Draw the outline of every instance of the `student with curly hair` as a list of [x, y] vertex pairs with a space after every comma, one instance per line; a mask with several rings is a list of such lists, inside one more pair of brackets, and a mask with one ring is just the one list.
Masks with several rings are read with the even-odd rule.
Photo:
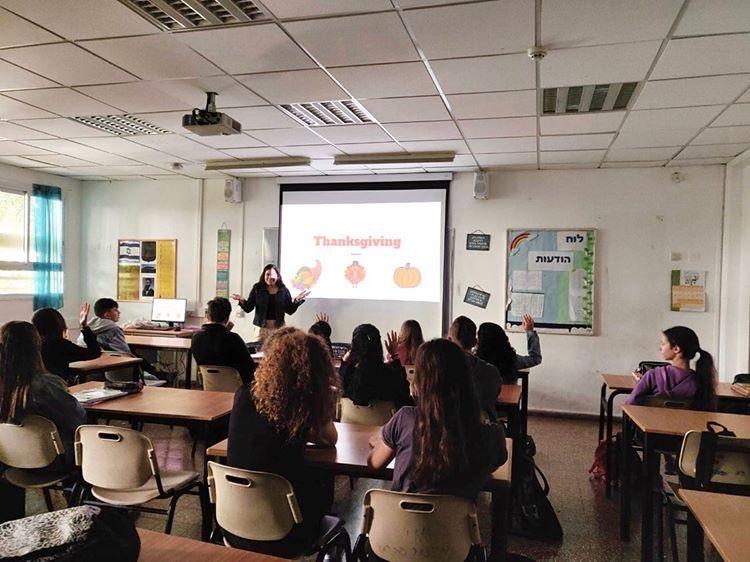
[[[337, 395], [331, 389], [339, 385], [330, 354], [320, 338], [291, 327], [283, 327], [271, 334], [264, 347], [265, 357], [255, 371], [254, 386], [243, 385], [235, 394], [229, 425], [227, 462], [230, 466], [279, 474], [291, 481], [303, 515], [303, 523], [297, 526], [285, 540], [314, 540], [319, 529], [321, 519], [332, 503], [332, 480], [303, 465], [304, 448], [308, 442], [325, 446], [335, 446], [338, 437], [333, 420]], [[224, 532], [231, 546], [256, 550], [259, 545]]]

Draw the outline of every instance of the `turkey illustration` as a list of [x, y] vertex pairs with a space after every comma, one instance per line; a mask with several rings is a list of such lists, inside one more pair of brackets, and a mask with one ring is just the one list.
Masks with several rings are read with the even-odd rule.
[[306, 266], [300, 267], [291, 282], [292, 286], [299, 290], [304, 290], [309, 289], [315, 285], [320, 276], [322, 267], [319, 260], [315, 260], [315, 266], [313, 267]]
[[366, 275], [366, 269], [355, 260], [348, 266], [346, 268], [344, 276], [352, 285], [354, 288], [365, 279]]

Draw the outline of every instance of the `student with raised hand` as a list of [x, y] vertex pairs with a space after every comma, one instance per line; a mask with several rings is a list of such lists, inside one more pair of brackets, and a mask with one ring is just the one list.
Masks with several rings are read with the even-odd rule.
[[496, 407], [497, 397], [500, 391], [502, 383], [501, 375], [495, 366], [472, 354], [472, 350], [476, 343], [476, 324], [466, 316], [458, 316], [450, 326], [448, 339], [459, 345], [465, 352], [479, 401], [480, 409], [493, 421], [497, 419]]
[[[307, 442], [325, 446], [335, 446], [338, 437], [333, 418], [337, 396], [330, 388], [340, 386], [330, 356], [321, 340], [292, 327], [284, 327], [271, 334], [265, 345], [265, 356], [255, 372], [255, 381], [252, 387], [244, 385], [236, 392], [229, 424], [227, 461], [230, 466], [279, 474], [288, 479], [294, 488], [303, 516], [303, 523], [292, 531], [293, 536], [305, 540], [316, 538], [321, 517], [326, 513], [332, 501], [332, 480], [303, 465], [303, 455]], [[242, 548], [243, 539], [225, 532], [225, 536], [231, 545]]]
[[323, 339], [332, 355], [333, 355], [333, 348], [331, 340], [332, 329], [329, 322], [329, 316], [325, 313], [317, 313], [315, 318], [316, 322], [310, 326], [308, 333], [321, 337]]
[[540, 364], [542, 359], [539, 336], [534, 329], [534, 320], [529, 314], [523, 314], [522, 327], [526, 334], [528, 355], [519, 355], [511, 345], [507, 335], [501, 326], [490, 322], [482, 323], [479, 327], [477, 334], [477, 345], [475, 351], [476, 356], [495, 366], [499, 371], [504, 383], [514, 385], [518, 377], [518, 371], [530, 368]]
[[397, 338], [395, 332], [388, 332], [386, 342], [386, 348], [393, 360], [385, 364], [380, 332], [373, 324], [361, 324], [353, 330], [351, 349], [343, 358], [340, 370], [345, 398], [349, 398], [357, 405], [366, 406], [375, 401], [392, 401], [397, 408], [410, 403], [409, 388], [405, 369], [398, 359], [397, 346]]
[[[693, 409], [712, 411], [716, 409], [716, 372], [712, 356], [700, 347], [698, 336], [692, 329], [682, 326], [675, 326], [662, 332], [660, 342], [661, 357], [670, 364], [649, 370], [642, 376], [626, 400], [625, 404], [636, 404], [643, 398], [653, 396], [675, 399], [691, 399]], [[690, 361], [698, 354], [695, 370], [691, 369]]]
[[420, 324], [417, 320], [410, 319], [405, 321], [401, 326], [398, 337], [397, 355], [402, 365], [413, 365], [416, 357], [417, 350], [424, 340]]
[[447, 494], [461, 496], [474, 501], [493, 471], [507, 460], [504, 429], [501, 424], [483, 424], [473, 382], [466, 359], [466, 354], [456, 343], [443, 339], [434, 339], [420, 346], [416, 359], [414, 380], [412, 384], [415, 406], [401, 408], [382, 429], [381, 433], [372, 440], [373, 450], [368, 459], [369, 466], [377, 470], [384, 468], [395, 458], [395, 465], [392, 489], [396, 491]]
[[76, 373], [69, 368], [70, 363], [98, 358], [101, 354], [101, 349], [94, 334], [88, 326], [89, 304], [85, 301], [81, 307], [79, 317], [80, 333], [87, 347], [79, 346], [67, 339], [67, 326], [64, 318], [58, 310], [51, 308], [37, 309], [32, 318], [32, 323], [40, 334], [42, 344], [41, 351], [43, 362], [48, 371], [59, 376], [70, 385], [76, 380]]

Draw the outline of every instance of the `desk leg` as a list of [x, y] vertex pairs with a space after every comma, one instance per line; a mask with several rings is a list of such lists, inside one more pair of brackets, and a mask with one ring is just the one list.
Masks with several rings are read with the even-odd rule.
[[599, 408], [600, 410], [599, 414], [598, 437], [597, 445], [604, 437], [605, 410], [605, 402], [607, 385], [604, 382], [601, 387]]
[[[613, 469], [611, 455], [611, 445], [613, 433], [613, 410], [614, 398], [619, 394], [616, 392], [612, 392], [607, 400], [605, 417], [606, 415], [606, 431], [605, 462], [608, 475], [613, 474]], [[612, 483], [611, 478], [607, 478], [605, 485], [605, 496], [607, 499], [611, 498], [612, 492]]]
[[492, 527], [490, 545], [490, 555], [489, 560], [492, 562], [503, 562], [506, 560], [509, 516], [509, 499], [512, 491], [507, 487], [497, 489], [494, 489], [491, 494]]
[[189, 348], [187, 351], [187, 355], [185, 373], [185, 389], [191, 389], [191, 382], [192, 360], [192, 352]]
[[692, 512], [688, 512], [687, 525], [687, 558], [688, 562], [704, 562], [704, 533], [702, 528], [693, 515]]
[[653, 558], [654, 536], [654, 511], [655, 495], [654, 491], [658, 477], [660, 455], [653, 449], [653, 439], [648, 433], [643, 432], [643, 483], [641, 491], [642, 495], [641, 536], [641, 562], [650, 562]]
[[629, 542], [630, 536], [630, 468], [629, 464], [631, 440], [630, 422], [627, 415], [623, 412], [622, 423], [622, 441], [620, 449], [621, 454], [620, 495], [620, 540]]

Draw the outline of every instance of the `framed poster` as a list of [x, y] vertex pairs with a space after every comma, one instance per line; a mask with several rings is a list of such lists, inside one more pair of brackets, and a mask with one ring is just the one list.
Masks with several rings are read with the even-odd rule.
[[508, 233], [507, 242], [506, 303], [505, 320], [506, 328], [512, 331], [520, 331], [523, 314], [530, 314], [534, 319], [536, 328], [541, 332], [586, 335], [594, 335], [594, 303], [595, 247], [596, 231], [592, 229], [510, 229]]
[[118, 244], [117, 269], [117, 301], [147, 301], [155, 297], [160, 298], [176, 298], [176, 277], [177, 239], [162, 240], [154, 239], [119, 239]]

